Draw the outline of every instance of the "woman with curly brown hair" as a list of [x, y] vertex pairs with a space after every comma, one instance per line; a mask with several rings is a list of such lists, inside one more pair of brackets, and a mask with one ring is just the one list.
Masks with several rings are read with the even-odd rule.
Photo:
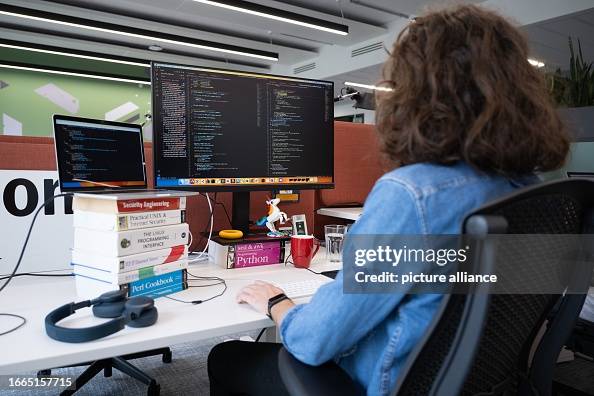
[[[400, 34], [384, 69], [384, 84], [392, 89], [377, 96], [377, 127], [385, 152], [398, 167], [380, 178], [367, 198], [361, 218], [353, 225], [349, 234], [371, 235], [458, 234], [465, 214], [488, 201], [538, 180], [534, 172], [557, 169], [564, 163], [569, 147], [569, 140], [545, 89], [543, 77], [529, 64], [527, 42], [519, 30], [499, 15], [478, 6], [459, 6], [419, 16]], [[287, 298], [269, 308], [268, 300], [281, 294], [283, 290], [262, 282], [243, 288], [237, 301], [249, 304], [263, 313], [269, 312], [277, 325], [285, 348], [305, 364], [318, 365], [334, 359], [370, 395], [388, 395], [393, 387], [403, 363], [422, 336], [442, 299], [440, 294], [344, 294], [343, 276], [340, 272], [335, 281], [320, 288], [308, 304], [296, 305]], [[211, 394], [286, 394], [278, 373], [276, 357], [280, 344], [230, 342], [216, 346], [209, 357]], [[344, 267], [354, 265], [345, 255]]]

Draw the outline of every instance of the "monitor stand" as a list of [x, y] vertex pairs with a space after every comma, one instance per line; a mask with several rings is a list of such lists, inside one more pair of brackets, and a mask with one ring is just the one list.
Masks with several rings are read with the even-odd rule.
[[250, 191], [233, 192], [232, 201], [232, 225], [234, 229], [242, 231], [246, 236], [249, 232], [249, 225], [250, 203]]

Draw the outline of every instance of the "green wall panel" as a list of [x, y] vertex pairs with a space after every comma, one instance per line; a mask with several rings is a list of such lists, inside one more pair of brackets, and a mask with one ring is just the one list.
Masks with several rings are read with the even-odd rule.
[[[51, 118], [53, 114], [72, 115], [91, 118], [106, 119], [106, 114], [119, 107], [124, 111], [114, 120], [141, 123], [145, 122], [145, 114], [151, 113], [151, 91], [149, 85], [59, 75], [47, 73], [0, 68], [0, 134], [14, 130], [14, 120], [22, 125], [22, 136], [52, 136]], [[150, 138], [146, 132], [145, 137]]]

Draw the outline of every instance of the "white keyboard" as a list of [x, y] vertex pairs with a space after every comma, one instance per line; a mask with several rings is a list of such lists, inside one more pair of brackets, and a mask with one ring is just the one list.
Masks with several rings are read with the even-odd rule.
[[293, 299], [297, 298], [308, 297], [312, 296], [321, 286], [332, 281], [333, 279], [325, 277], [319, 279], [311, 280], [297, 281], [282, 283], [275, 283], [275, 286], [281, 288], [288, 297]]

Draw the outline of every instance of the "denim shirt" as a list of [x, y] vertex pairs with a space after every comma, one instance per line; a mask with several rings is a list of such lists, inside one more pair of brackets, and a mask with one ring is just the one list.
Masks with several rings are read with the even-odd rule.
[[[366, 389], [368, 395], [388, 395], [395, 385], [398, 374], [407, 357], [422, 336], [441, 302], [441, 294], [343, 294], [343, 275], [341, 270], [334, 281], [321, 287], [308, 304], [298, 305], [288, 311], [279, 328], [283, 344], [295, 357], [306, 364], [319, 365], [331, 360], [337, 362], [352, 378]], [[382, 176], [376, 183], [365, 203], [362, 215], [348, 232], [356, 234], [456, 234], [460, 232], [462, 220], [467, 213], [491, 200], [511, 192], [518, 187], [534, 182], [536, 177], [516, 180], [479, 173], [462, 161], [450, 166], [422, 163], [398, 168]], [[343, 262], [344, 266], [354, 264]]]

